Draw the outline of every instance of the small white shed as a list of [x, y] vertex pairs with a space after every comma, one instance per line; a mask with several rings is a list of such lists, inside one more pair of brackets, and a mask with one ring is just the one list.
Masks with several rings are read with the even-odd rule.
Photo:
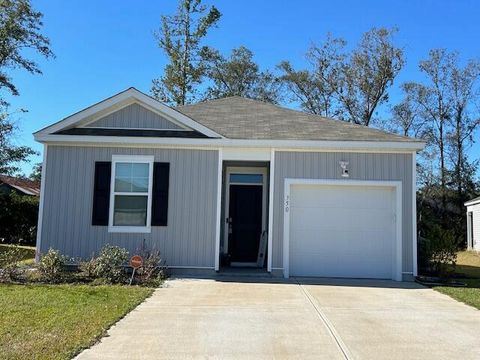
[[464, 204], [467, 208], [467, 248], [470, 250], [475, 250], [480, 251], [480, 197], [478, 197], [469, 201]]

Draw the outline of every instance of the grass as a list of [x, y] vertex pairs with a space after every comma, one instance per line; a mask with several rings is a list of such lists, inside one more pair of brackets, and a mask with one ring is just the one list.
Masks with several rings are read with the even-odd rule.
[[105, 334], [107, 329], [139, 304], [152, 293], [151, 289], [139, 287], [112, 286], [64, 285], [0, 285], [0, 359], [69, 359], [85, 348], [89, 347]]
[[[35, 253], [35, 247], [27, 246], [18, 246], [18, 247], [22, 252], [22, 263], [27, 264], [32, 264], [34, 263]], [[13, 246], [9, 244], [0, 244], [0, 253], [1, 253]]]
[[480, 309], [480, 253], [469, 251], [458, 252], [456, 271], [459, 274], [465, 275], [465, 279], [460, 279], [460, 281], [465, 282], [468, 286], [465, 288], [461, 288], [440, 286], [433, 288], [436, 290], [464, 303]]

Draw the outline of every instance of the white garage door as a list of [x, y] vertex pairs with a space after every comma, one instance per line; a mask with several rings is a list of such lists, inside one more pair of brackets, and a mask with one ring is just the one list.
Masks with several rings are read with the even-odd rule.
[[289, 260], [290, 276], [306, 276], [395, 279], [395, 192], [393, 187], [361, 186], [294, 185], [292, 185], [290, 191], [290, 236], [289, 241], [290, 253]]

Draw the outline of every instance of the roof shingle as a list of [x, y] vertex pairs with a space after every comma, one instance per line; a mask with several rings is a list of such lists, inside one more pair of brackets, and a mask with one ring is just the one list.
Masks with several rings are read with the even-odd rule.
[[40, 192], [40, 181], [33, 181], [29, 179], [9, 176], [5, 175], [0, 175], [0, 184], [6, 184], [13, 188], [14, 188], [28, 195], [32, 195], [39, 196]]
[[421, 142], [421, 140], [398, 135], [372, 128], [337, 120], [329, 119], [316, 115], [289, 109], [259, 101], [236, 96], [203, 102], [191, 105], [179, 106], [176, 110], [225, 137], [233, 139], [282, 140], [314, 140], [337, 141], [370, 141]]

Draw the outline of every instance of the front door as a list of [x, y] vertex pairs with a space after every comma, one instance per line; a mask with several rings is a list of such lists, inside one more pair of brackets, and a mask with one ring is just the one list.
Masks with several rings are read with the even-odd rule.
[[[226, 221], [227, 239], [226, 249], [232, 266], [256, 266], [259, 252], [260, 241], [262, 233], [265, 229], [265, 204], [266, 196], [265, 192], [266, 170], [262, 169], [229, 168], [227, 171], [227, 217]], [[263, 254], [265, 249], [260, 249]]]
[[229, 221], [229, 251], [231, 262], [236, 263], [256, 263], [257, 260], [260, 238], [262, 230], [262, 186], [240, 185], [230, 185], [230, 192]]

